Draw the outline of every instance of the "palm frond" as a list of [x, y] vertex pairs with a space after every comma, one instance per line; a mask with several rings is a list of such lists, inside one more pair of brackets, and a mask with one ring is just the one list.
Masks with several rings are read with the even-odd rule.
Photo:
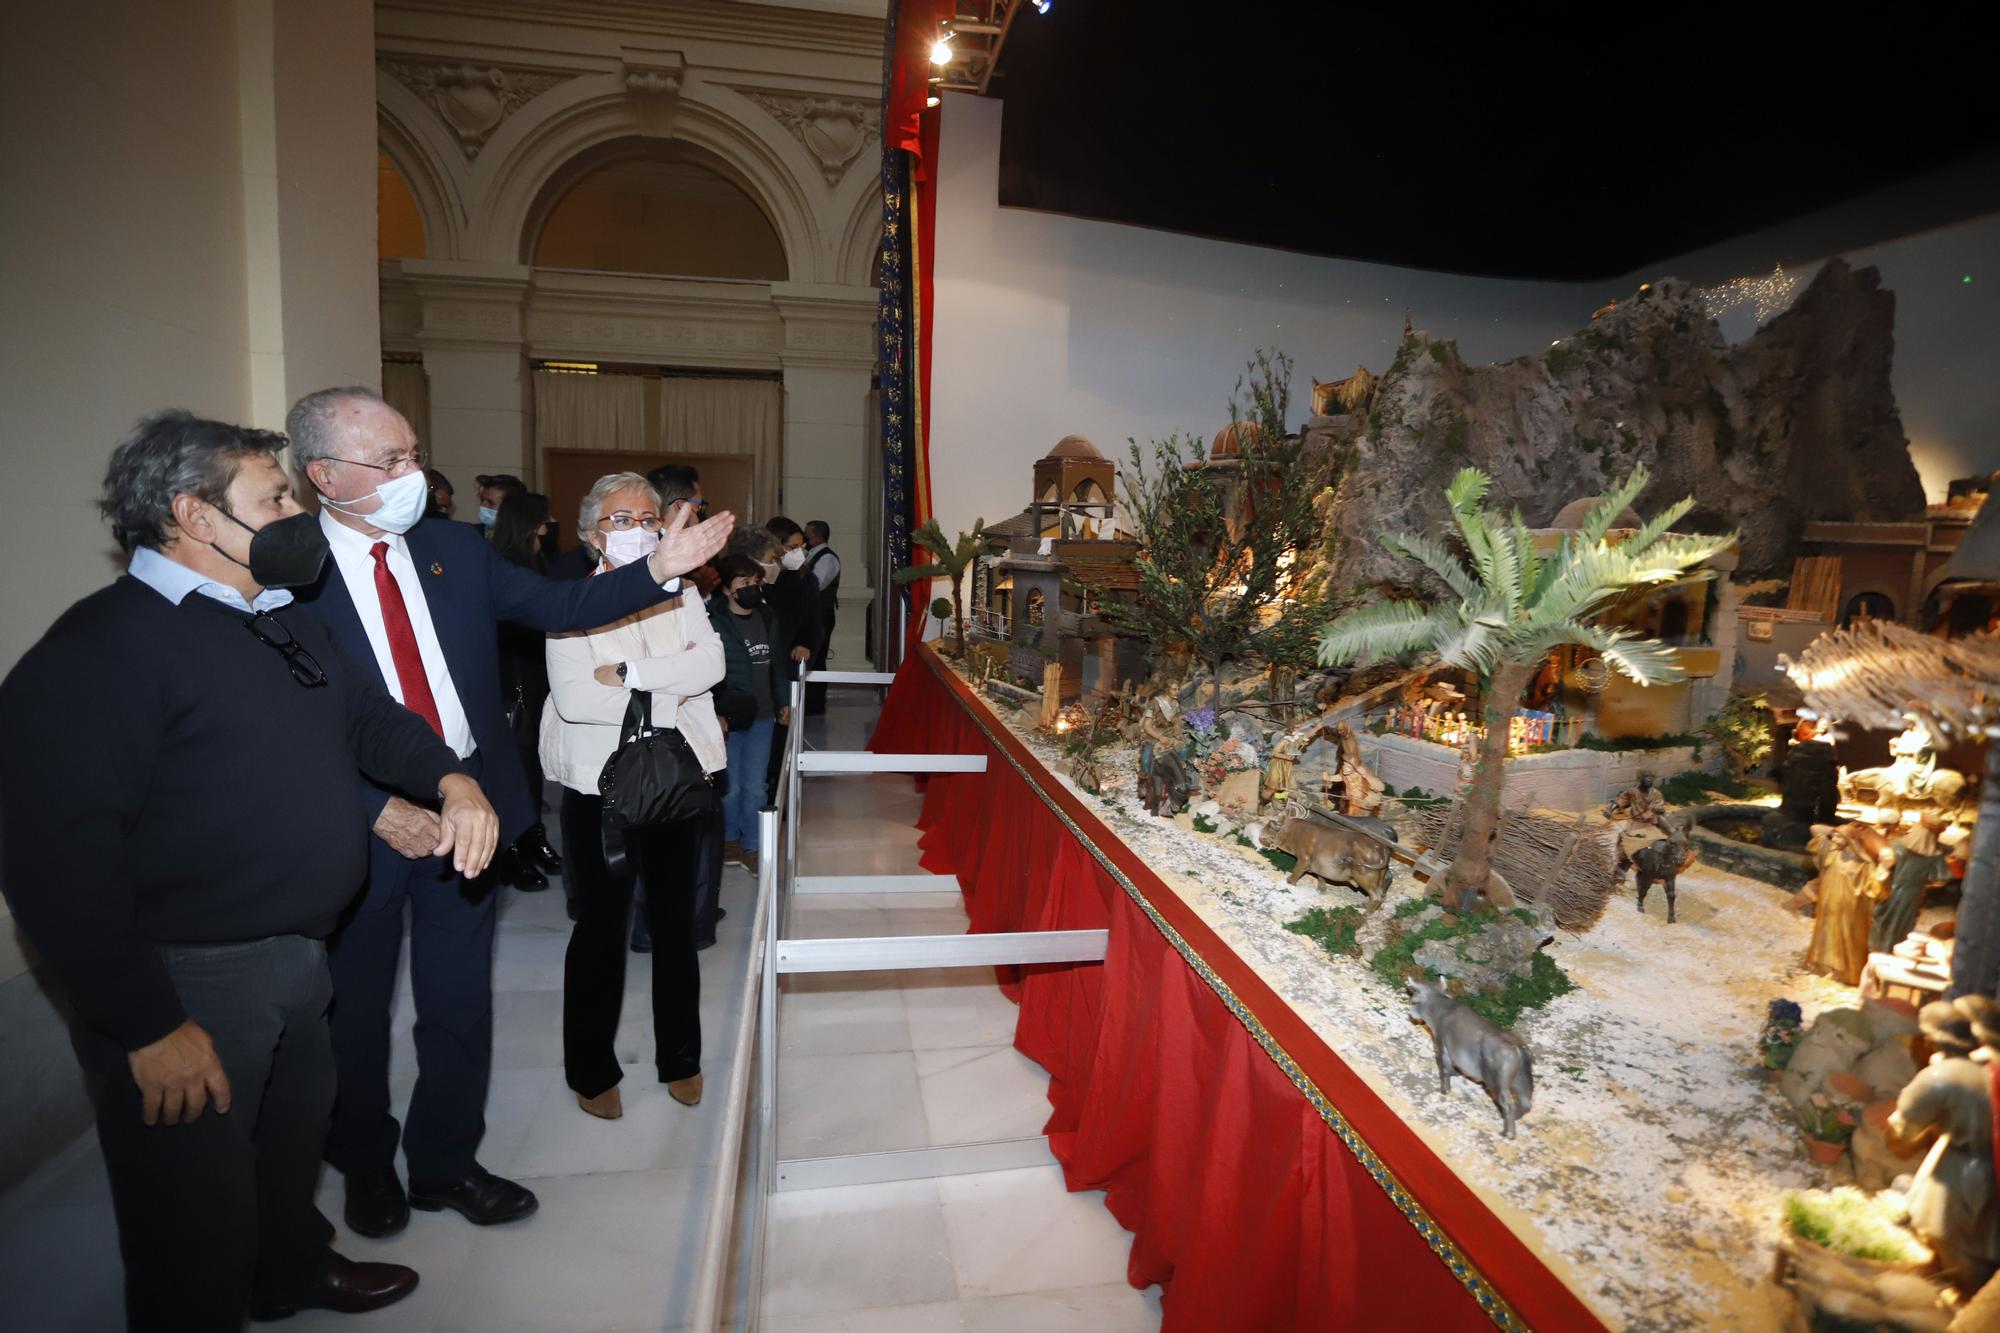
[[1577, 535], [1579, 544], [1593, 546], [1602, 541], [1620, 513], [1629, 508], [1650, 481], [1650, 474], [1643, 463], [1636, 464], [1630, 474], [1599, 499], [1590, 511]]
[[1638, 530], [1621, 544], [1621, 549], [1637, 554], [1671, 531], [1673, 524], [1693, 509], [1694, 501], [1690, 495], [1676, 502], [1644, 522]]
[[953, 577], [952, 571], [937, 562], [923, 565], [910, 567], [894, 572], [893, 581], [900, 583], [913, 582], [920, 579]]
[[1405, 601], [1386, 601], [1350, 612], [1324, 627], [1319, 637], [1318, 658], [1322, 665], [1331, 666], [1378, 660], [1429, 647], [1463, 621], [1455, 609]]
[[1417, 560], [1439, 577], [1463, 601], [1470, 603], [1478, 601], [1481, 596], [1480, 586], [1474, 574], [1442, 543], [1421, 534], [1400, 533], [1384, 535], [1381, 539], [1383, 546], [1391, 552]]
[[1447, 504], [1455, 513], [1468, 511], [1476, 509], [1490, 489], [1492, 479], [1478, 468], [1468, 466], [1460, 470], [1449, 484], [1446, 491]]

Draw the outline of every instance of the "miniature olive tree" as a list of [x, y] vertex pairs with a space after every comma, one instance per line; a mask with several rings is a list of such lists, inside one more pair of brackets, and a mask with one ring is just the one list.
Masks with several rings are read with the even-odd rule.
[[894, 576], [896, 583], [910, 583], [919, 579], [940, 578], [950, 581], [951, 609], [955, 625], [955, 655], [964, 658], [965, 645], [964, 576], [976, 561], [983, 545], [984, 517], [976, 519], [972, 531], [959, 533], [955, 542], [947, 540], [936, 518], [932, 516], [913, 535], [912, 540], [935, 557], [934, 562], [897, 571]]
[[1489, 880], [1492, 835], [1497, 827], [1511, 720], [1534, 670], [1558, 645], [1577, 644], [1596, 649], [1610, 666], [1642, 685], [1671, 683], [1683, 677], [1675, 650], [1656, 641], [1637, 639], [1626, 629], [1594, 623], [1593, 618], [1627, 590], [1699, 577], [1697, 567], [1732, 544], [1736, 537], [1670, 534], [1670, 527], [1693, 506], [1690, 498], [1670, 506], [1615, 546], [1605, 535], [1650, 480], [1642, 464], [1595, 505], [1580, 529], [1565, 533], [1557, 550], [1541, 556], [1518, 512], [1506, 517], [1483, 504], [1491, 479], [1475, 468], [1461, 469], [1445, 493], [1467, 560], [1438, 539], [1418, 534], [1391, 534], [1382, 539], [1390, 551], [1419, 561], [1446, 585], [1452, 596], [1434, 603], [1386, 601], [1346, 614], [1324, 628], [1319, 656], [1326, 666], [1427, 652], [1445, 664], [1479, 673], [1485, 685], [1484, 734], [1466, 804], [1464, 824], [1444, 895], [1446, 902], [1468, 907]]
[[1320, 521], [1314, 502], [1326, 483], [1324, 465], [1310, 466], [1300, 438], [1286, 434], [1292, 362], [1281, 353], [1257, 351], [1230, 402], [1231, 432], [1237, 446], [1233, 484], [1224, 470], [1209, 466], [1201, 440], [1178, 435], [1154, 443], [1150, 470], [1136, 441], [1119, 476], [1140, 550], [1134, 561], [1139, 584], [1133, 599], [1100, 596], [1098, 614], [1114, 628], [1164, 648], [1182, 644], [1201, 663], [1218, 694], [1225, 664], [1247, 657], [1262, 657], [1298, 625], [1296, 603], [1314, 576]]

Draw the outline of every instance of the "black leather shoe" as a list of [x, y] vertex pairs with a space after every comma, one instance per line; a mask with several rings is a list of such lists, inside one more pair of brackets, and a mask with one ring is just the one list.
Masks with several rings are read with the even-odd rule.
[[476, 1225], [487, 1226], [518, 1220], [534, 1212], [539, 1205], [536, 1196], [525, 1187], [497, 1176], [475, 1164], [464, 1176], [457, 1180], [431, 1186], [412, 1183], [409, 1200], [411, 1207], [428, 1211], [454, 1209]]
[[278, 1302], [253, 1301], [251, 1319], [262, 1322], [285, 1319], [305, 1309], [323, 1309], [355, 1315], [383, 1308], [408, 1296], [418, 1285], [419, 1275], [408, 1267], [392, 1264], [355, 1262], [333, 1253], [327, 1269], [309, 1289], [290, 1300]]
[[536, 866], [516, 847], [508, 847], [501, 852], [495, 861], [495, 870], [500, 881], [522, 892], [538, 892], [548, 889], [548, 880]]
[[532, 865], [550, 875], [558, 874], [562, 867], [562, 857], [548, 841], [545, 826], [539, 823], [532, 826], [516, 841], [516, 845]]
[[399, 1180], [392, 1168], [385, 1175], [350, 1177], [346, 1181], [344, 1219], [349, 1229], [357, 1234], [374, 1239], [383, 1238], [399, 1233], [407, 1226], [410, 1215], [409, 1203]]

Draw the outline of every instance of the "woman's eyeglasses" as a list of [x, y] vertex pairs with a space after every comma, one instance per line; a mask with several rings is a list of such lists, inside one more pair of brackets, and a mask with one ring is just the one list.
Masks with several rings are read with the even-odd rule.
[[259, 612], [246, 622], [251, 632], [263, 643], [277, 651], [284, 659], [293, 679], [303, 687], [319, 687], [327, 684], [325, 673], [315, 658], [296, 640], [287, 627], [266, 612]]
[[627, 531], [636, 527], [648, 532], [658, 532], [663, 526], [663, 521], [658, 515], [650, 514], [635, 516], [621, 512], [600, 518], [600, 526], [606, 526], [615, 531]]

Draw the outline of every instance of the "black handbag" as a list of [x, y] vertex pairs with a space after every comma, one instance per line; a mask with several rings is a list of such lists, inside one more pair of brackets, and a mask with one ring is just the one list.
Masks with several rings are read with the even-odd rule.
[[651, 693], [634, 689], [631, 693], [618, 746], [600, 772], [599, 786], [607, 829], [641, 828], [715, 815], [720, 809], [719, 792], [710, 774], [706, 773], [686, 738], [676, 728], [652, 726], [650, 718]]

